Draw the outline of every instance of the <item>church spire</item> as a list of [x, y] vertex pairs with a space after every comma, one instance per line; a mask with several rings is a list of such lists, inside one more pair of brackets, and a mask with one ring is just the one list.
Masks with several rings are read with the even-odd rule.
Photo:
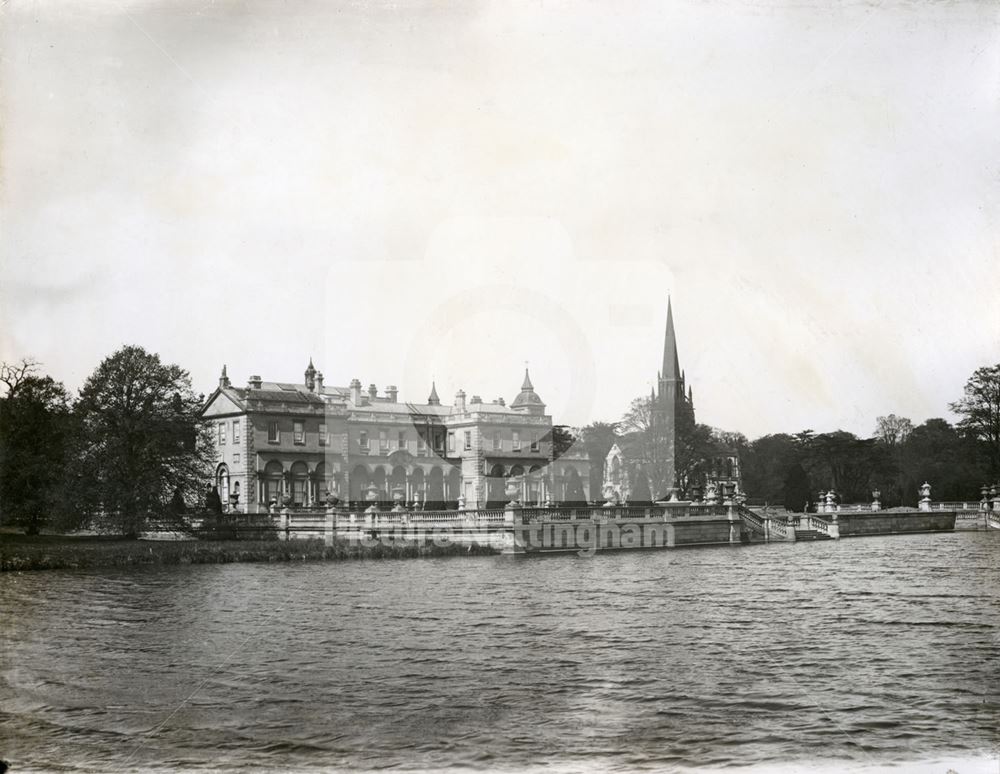
[[663, 379], [676, 380], [681, 377], [672, 312], [671, 302], [668, 295], [668, 309], [665, 335], [662, 370], [661, 374]]

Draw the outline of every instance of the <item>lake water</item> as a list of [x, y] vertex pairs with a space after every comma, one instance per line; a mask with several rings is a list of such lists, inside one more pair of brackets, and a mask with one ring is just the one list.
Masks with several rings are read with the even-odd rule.
[[798, 771], [807, 761], [829, 770], [904, 765], [896, 771], [995, 771], [1000, 711], [1000, 531], [871, 538], [811, 543], [521, 558], [497, 557], [297, 564], [247, 564], [97, 571], [61, 571], [0, 575], [0, 754], [17, 772], [56, 769], [93, 772], [257, 768], [270, 771], [399, 767], [521, 770], [548, 764], [547, 770], [727, 768]]

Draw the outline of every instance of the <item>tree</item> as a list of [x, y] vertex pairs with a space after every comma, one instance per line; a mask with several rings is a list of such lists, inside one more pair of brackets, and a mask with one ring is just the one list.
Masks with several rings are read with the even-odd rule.
[[695, 423], [692, 416], [686, 414], [682, 417], [678, 417], [675, 442], [675, 472], [677, 485], [682, 492], [689, 492], [693, 486], [701, 484], [705, 476], [708, 461], [722, 452], [720, 445], [715, 436], [715, 431], [708, 425]]
[[893, 414], [886, 416], [877, 416], [875, 438], [889, 448], [894, 448], [903, 443], [913, 430], [913, 423], [907, 418]]
[[77, 458], [85, 480], [84, 492], [92, 511], [106, 526], [128, 536], [137, 536], [151, 514], [166, 514], [176, 491], [194, 500], [211, 474], [212, 450], [207, 428], [199, 421], [201, 399], [192, 392], [189, 374], [177, 365], [163, 364], [158, 356], [136, 346], [127, 346], [105, 359], [84, 384], [77, 406], [81, 432]]
[[40, 377], [35, 374], [36, 362], [23, 359], [19, 365], [0, 364], [0, 380], [7, 388], [0, 402], [0, 498], [4, 521], [21, 526], [33, 534], [52, 521], [59, 507], [60, 483], [65, 465], [67, 440], [71, 431], [70, 398], [63, 385], [48, 376]]
[[652, 496], [648, 476], [641, 464], [634, 466], [630, 474], [630, 503], [640, 505], [652, 503]]
[[859, 439], [853, 434], [842, 430], [810, 437], [805, 446], [807, 468], [813, 483], [823, 487], [830, 487], [838, 493], [845, 502], [867, 502], [870, 497], [873, 481], [889, 481], [896, 477], [897, 470], [885, 447], [878, 444], [875, 439]]
[[577, 442], [578, 438], [570, 427], [563, 425], [554, 425], [551, 434], [553, 459], [557, 459], [562, 456]]
[[961, 417], [958, 427], [969, 438], [975, 439], [983, 451], [987, 464], [989, 476], [994, 479], [1000, 475], [1000, 364], [988, 367], [982, 367], [976, 370], [966, 383], [962, 399], [949, 405], [950, 409]]
[[809, 477], [802, 465], [795, 461], [788, 470], [783, 484], [782, 503], [786, 510], [794, 512], [805, 512], [812, 499], [812, 492]]
[[915, 428], [900, 448], [900, 473], [897, 479], [895, 496], [899, 501], [908, 505], [916, 505], [918, 500], [917, 489], [925, 481], [932, 483], [934, 499], [957, 501], [977, 499], [979, 487], [985, 475], [975, 447], [976, 441], [964, 436], [943, 418], [932, 418]]
[[[785, 502], [786, 483], [791, 470], [796, 465], [803, 466], [805, 442], [799, 438], [785, 434], [773, 434], [760, 437], [747, 445], [741, 456], [743, 480], [743, 489], [755, 499], [769, 503]], [[796, 505], [796, 511], [803, 506], [801, 502]]]
[[594, 496], [602, 491], [604, 476], [604, 464], [611, 447], [619, 440], [617, 423], [610, 423], [597, 421], [580, 429], [578, 434], [588, 455], [590, 463], [590, 491]]

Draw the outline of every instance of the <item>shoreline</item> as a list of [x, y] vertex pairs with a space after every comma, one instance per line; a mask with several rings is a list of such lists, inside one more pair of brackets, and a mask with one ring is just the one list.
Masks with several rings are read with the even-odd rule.
[[495, 548], [455, 544], [441, 545], [390, 544], [360, 545], [336, 539], [331, 546], [321, 539], [261, 540], [151, 540], [97, 536], [75, 537], [52, 535], [32, 536], [0, 533], [0, 572], [13, 572], [67, 569], [89, 569], [107, 567], [170, 566], [198, 564], [255, 563], [431, 558], [477, 555], [482, 556], [500, 554]]

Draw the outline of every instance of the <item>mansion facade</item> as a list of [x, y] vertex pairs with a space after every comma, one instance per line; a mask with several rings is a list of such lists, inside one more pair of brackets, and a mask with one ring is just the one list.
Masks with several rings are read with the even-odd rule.
[[310, 359], [302, 383], [268, 382], [252, 375], [244, 388], [232, 386], [224, 365], [217, 387], [207, 400], [201, 415], [211, 432], [217, 456], [215, 484], [228, 511], [263, 513], [281, 506], [305, 507], [324, 504], [331, 496], [355, 506], [404, 504], [410, 508], [438, 509], [498, 507], [512, 498], [526, 505], [585, 503], [591, 499], [587, 453], [575, 445], [554, 454], [553, 423], [526, 370], [520, 392], [508, 405], [502, 397], [488, 402], [459, 390], [451, 404], [442, 404], [433, 383], [425, 403], [401, 401], [396, 386], [389, 385], [381, 396], [373, 383], [365, 391], [357, 378], [346, 387], [327, 386]]

